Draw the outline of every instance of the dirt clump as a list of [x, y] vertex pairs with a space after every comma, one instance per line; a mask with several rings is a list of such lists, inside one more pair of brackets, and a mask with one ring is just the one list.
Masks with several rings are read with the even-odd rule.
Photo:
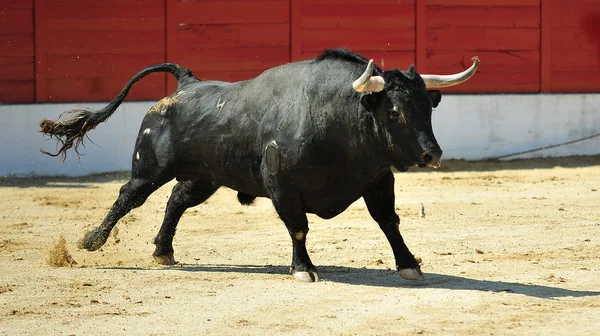
[[62, 234], [58, 240], [50, 250], [48, 256], [47, 263], [52, 266], [57, 267], [72, 267], [78, 263], [73, 259], [67, 248], [65, 239]]

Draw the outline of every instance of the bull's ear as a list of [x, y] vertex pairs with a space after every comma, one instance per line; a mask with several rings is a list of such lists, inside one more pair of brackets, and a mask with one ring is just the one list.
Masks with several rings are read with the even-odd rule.
[[441, 91], [437, 90], [428, 90], [432, 103], [433, 108], [436, 108], [439, 104], [441, 101]]
[[363, 105], [367, 111], [374, 112], [376, 108], [378, 100], [378, 99], [375, 94], [367, 93], [362, 95], [361, 100], [360, 98], [361, 105]]

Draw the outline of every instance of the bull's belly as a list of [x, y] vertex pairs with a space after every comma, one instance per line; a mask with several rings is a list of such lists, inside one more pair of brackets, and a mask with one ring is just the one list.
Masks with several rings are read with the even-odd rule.
[[353, 203], [361, 197], [357, 196], [355, 197], [343, 197], [339, 198], [329, 197], [323, 197], [307, 199], [303, 199], [303, 208], [306, 213], [311, 213], [316, 215], [324, 219], [329, 219], [334, 217], [340, 214], [346, 210]]

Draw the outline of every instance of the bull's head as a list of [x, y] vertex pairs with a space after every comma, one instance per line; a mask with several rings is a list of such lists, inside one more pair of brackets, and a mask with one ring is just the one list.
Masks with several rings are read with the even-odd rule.
[[373, 76], [374, 65], [371, 59], [364, 72], [353, 84], [354, 91], [368, 93], [361, 96], [361, 104], [376, 115], [376, 119], [384, 126], [381, 130], [388, 146], [393, 165], [399, 170], [404, 171], [410, 166], [415, 165], [422, 167], [439, 167], [441, 160], [442, 152], [433, 133], [431, 121], [432, 109], [438, 106], [441, 100], [441, 92], [436, 89], [457, 85], [466, 81], [475, 74], [480, 62], [477, 57], [473, 57], [473, 65], [468, 69], [460, 73], [451, 75], [419, 75], [412, 65], [406, 72], [395, 69], [381, 72], [381, 75]]

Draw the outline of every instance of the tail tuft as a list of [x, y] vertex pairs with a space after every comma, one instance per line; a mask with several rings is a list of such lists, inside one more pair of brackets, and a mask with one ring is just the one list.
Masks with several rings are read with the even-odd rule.
[[60, 121], [55, 121], [47, 119], [43, 119], [40, 123], [40, 132], [57, 140], [60, 147], [56, 153], [51, 153], [41, 149], [40, 152], [55, 157], [60, 155], [63, 162], [66, 158], [66, 151], [74, 147], [75, 152], [79, 155], [78, 148], [83, 142], [84, 138], [89, 130], [94, 129], [97, 125], [105, 120], [102, 115], [91, 110], [85, 109], [75, 109], [64, 112], [61, 116], [65, 114], [71, 115], [70, 118]]

